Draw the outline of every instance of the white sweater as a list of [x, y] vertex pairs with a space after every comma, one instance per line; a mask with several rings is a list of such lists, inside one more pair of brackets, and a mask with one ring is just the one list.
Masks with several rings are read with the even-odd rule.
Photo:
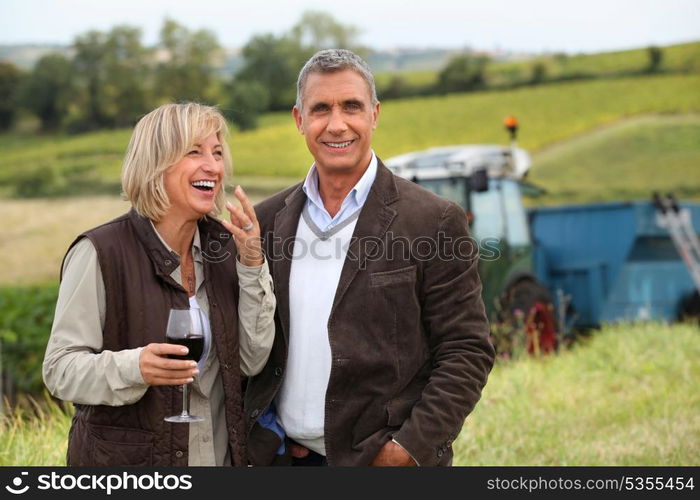
[[326, 233], [322, 233], [313, 222], [306, 209], [298, 224], [290, 274], [289, 289], [290, 324], [288, 357], [284, 380], [276, 401], [278, 419], [288, 436], [317, 453], [325, 455], [324, 433], [325, 397], [329, 379], [332, 359], [328, 335], [328, 322], [340, 276], [359, 211]]

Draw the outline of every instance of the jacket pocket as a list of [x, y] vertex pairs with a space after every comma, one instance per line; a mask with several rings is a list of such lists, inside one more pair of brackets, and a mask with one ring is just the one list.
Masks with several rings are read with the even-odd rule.
[[88, 428], [91, 442], [90, 449], [90, 454], [92, 458], [92, 465], [97, 466], [153, 466], [154, 433], [140, 429], [127, 428], [88, 424]]
[[413, 408], [417, 403], [419, 399], [393, 399], [386, 405], [387, 415], [387, 425], [390, 427], [400, 427], [409, 417]]
[[388, 286], [388, 285], [404, 283], [414, 283], [416, 280], [416, 265], [411, 266], [399, 269], [387, 271], [375, 272], [370, 275], [370, 286], [375, 287]]
[[[248, 462], [254, 466], [266, 466], [273, 465], [278, 458], [280, 459], [284, 456], [278, 456], [277, 451], [282, 443], [281, 439], [273, 430], [262, 427], [259, 422], [255, 422], [249, 436], [247, 449], [248, 453]], [[285, 450], [285, 457], [288, 453], [288, 445]]]

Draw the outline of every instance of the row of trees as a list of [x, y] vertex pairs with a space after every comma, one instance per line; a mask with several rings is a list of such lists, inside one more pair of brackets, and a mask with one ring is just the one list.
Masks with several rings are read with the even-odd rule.
[[244, 65], [234, 77], [226, 79], [218, 75], [219, 60], [224, 54], [215, 34], [208, 30], [192, 31], [172, 20], [166, 20], [161, 29], [158, 43], [153, 47], [143, 46], [140, 29], [128, 26], [118, 26], [108, 32], [90, 31], [77, 37], [71, 46], [70, 55], [52, 54], [42, 57], [30, 72], [24, 73], [10, 63], [0, 63], [0, 129], [10, 129], [20, 110], [26, 110], [38, 117], [43, 131], [64, 130], [75, 132], [131, 125], [147, 111], [164, 102], [191, 100], [218, 104], [229, 118], [243, 128], [255, 127], [258, 113], [269, 110], [289, 109], [294, 103], [294, 87], [299, 68], [316, 50], [325, 47], [344, 47], [362, 51], [355, 40], [359, 32], [355, 27], [342, 25], [328, 14], [310, 11], [288, 32], [279, 36], [270, 34], [254, 36], [243, 49]]
[[[141, 41], [141, 31], [135, 27], [119, 26], [108, 32], [93, 31], [77, 36], [68, 55], [51, 54], [41, 58], [30, 72], [24, 73], [10, 63], [0, 63], [0, 131], [12, 127], [18, 113], [25, 110], [39, 118], [42, 131], [64, 130], [74, 132], [133, 125], [138, 118], [161, 103], [188, 100], [218, 104], [226, 116], [242, 129], [255, 128], [259, 114], [268, 111], [289, 110], [294, 103], [296, 77], [301, 66], [317, 50], [328, 47], [349, 48], [364, 56], [369, 51], [358, 43], [359, 29], [342, 24], [326, 13], [308, 10], [289, 31], [280, 35], [268, 34], [256, 35], [242, 48], [243, 64], [233, 77], [223, 77], [217, 72], [223, 51], [215, 35], [207, 30], [192, 31], [172, 20], [164, 20], [157, 45], [146, 48]], [[381, 99], [479, 90], [501, 86], [535, 85], [551, 80], [544, 62], [534, 62], [528, 75], [510, 78], [504, 83], [495, 84], [489, 76], [490, 61], [485, 55], [459, 54], [452, 58], [440, 72], [435, 83], [413, 85], [400, 76], [395, 76], [380, 89]], [[651, 46], [648, 50], [648, 65], [643, 72], [654, 73], [660, 70], [663, 57], [661, 49]]]
[[191, 31], [172, 20], [166, 20], [161, 30], [159, 43], [155, 47], [147, 48], [141, 43], [141, 31], [137, 28], [119, 25], [108, 32], [90, 31], [77, 37], [72, 45], [69, 57], [56, 53], [43, 56], [29, 73], [23, 74], [6, 62], [0, 68], [0, 93], [5, 93], [8, 110], [2, 123], [6, 129], [13, 123], [12, 111], [23, 109], [30, 111], [39, 118], [42, 130], [47, 131], [63, 128], [74, 132], [132, 125], [142, 114], [161, 102], [184, 99], [211, 100], [216, 68], [212, 62], [218, 57], [220, 48], [215, 36], [207, 30]]

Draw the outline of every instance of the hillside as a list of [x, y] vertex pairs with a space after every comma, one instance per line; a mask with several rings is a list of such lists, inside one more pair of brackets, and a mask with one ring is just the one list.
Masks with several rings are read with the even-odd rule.
[[[647, 48], [638, 49], [591, 54], [582, 54], [572, 55], [562, 54], [546, 55], [522, 61], [498, 63], [493, 64], [489, 70], [490, 82], [496, 85], [503, 84], [516, 79], [531, 77], [533, 64], [538, 63], [543, 64], [547, 78], [562, 80], [577, 78], [596, 77], [612, 77], [626, 74], [643, 73], [649, 65], [649, 58]], [[686, 43], [662, 47], [662, 60], [657, 71], [662, 72], [696, 73], [700, 72], [700, 42]]]
[[700, 114], [688, 115], [654, 115], [628, 119], [561, 142], [539, 152], [534, 158], [534, 166], [530, 176], [531, 181], [548, 190], [548, 195], [531, 201], [538, 204], [548, 204], [603, 201], [614, 199], [650, 199], [652, 190], [672, 192], [680, 199], [700, 199]]
[[[591, 54], [547, 54], [536, 56], [522, 56], [515, 60], [492, 60], [486, 68], [486, 83], [491, 86], [505, 86], [526, 82], [532, 78], [533, 66], [539, 63], [543, 68], [547, 79], [558, 80], [609, 77], [643, 73], [647, 68], [649, 60], [647, 48], [640, 48], [631, 50], [607, 52]], [[676, 73], [700, 73], [700, 42], [685, 43], [661, 47], [663, 54], [659, 72]], [[382, 72], [376, 76], [377, 85], [380, 90], [386, 87], [391, 79], [397, 75], [408, 85], [415, 87], [426, 87], [437, 82], [439, 67], [435, 68], [417, 68], [411, 71], [402, 71]]]
[[[383, 158], [436, 145], [495, 142], [503, 144], [507, 138], [500, 124], [504, 116], [514, 113], [520, 120], [519, 144], [534, 153], [556, 143], [628, 117], [657, 113], [700, 113], [700, 75], [664, 75], [656, 76], [573, 82], [508, 90], [389, 101], [383, 106], [374, 142], [375, 150]], [[120, 130], [73, 136], [42, 136], [0, 135], [0, 148], [4, 151], [0, 161], [0, 193], [6, 196], [55, 196], [71, 194], [118, 193], [120, 166], [130, 131]], [[266, 116], [261, 128], [252, 132], [234, 133], [231, 143], [234, 157], [234, 173], [239, 176], [270, 177], [274, 188], [302, 177], [312, 161], [290, 115], [284, 113]], [[656, 170], [640, 173], [653, 186]], [[700, 183], [694, 176], [690, 172], [692, 182]]]

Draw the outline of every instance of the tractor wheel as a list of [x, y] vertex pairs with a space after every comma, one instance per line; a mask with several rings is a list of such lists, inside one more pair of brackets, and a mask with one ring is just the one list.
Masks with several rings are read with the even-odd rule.
[[700, 293], [696, 290], [687, 294], [680, 300], [678, 310], [678, 320], [693, 323], [700, 324]]
[[503, 295], [501, 299], [503, 320], [526, 347], [528, 354], [535, 355], [553, 353], [557, 347], [557, 329], [551, 292], [540, 282], [531, 278], [527, 278], [518, 281], [509, 287]]

